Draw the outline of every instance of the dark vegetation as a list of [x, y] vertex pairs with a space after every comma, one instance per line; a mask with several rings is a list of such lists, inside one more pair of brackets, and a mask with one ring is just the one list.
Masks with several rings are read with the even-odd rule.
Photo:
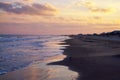
[[120, 31], [118, 30], [114, 31], [105, 33], [98, 34], [101, 36], [116, 36], [120, 37]]

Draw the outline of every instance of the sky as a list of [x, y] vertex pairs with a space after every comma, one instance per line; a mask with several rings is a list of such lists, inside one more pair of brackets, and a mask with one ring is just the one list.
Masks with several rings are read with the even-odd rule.
[[0, 0], [0, 34], [23, 34], [42, 35], [56, 35], [61, 34], [77, 34], [84, 33], [82, 34], [97, 33], [106, 32], [120, 29], [120, 17], [119, 12], [120, 14], [120, 8], [119, 6], [120, 0]]

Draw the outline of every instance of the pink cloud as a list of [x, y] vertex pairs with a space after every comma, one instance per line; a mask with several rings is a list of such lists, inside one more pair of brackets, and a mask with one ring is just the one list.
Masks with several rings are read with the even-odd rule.
[[53, 6], [49, 4], [40, 4], [34, 3], [30, 5], [25, 4], [18, 2], [12, 3], [8, 3], [0, 2], [0, 9], [8, 13], [20, 14], [33, 15], [49, 16], [52, 16], [58, 11], [57, 8], [56, 8]]

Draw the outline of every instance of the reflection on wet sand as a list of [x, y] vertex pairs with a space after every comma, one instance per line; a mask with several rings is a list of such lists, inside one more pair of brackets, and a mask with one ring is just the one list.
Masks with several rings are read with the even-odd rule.
[[120, 38], [116, 40], [117, 39], [112, 39], [111, 41], [111, 37], [104, 37], [84, 35], [82, 36], [80, 35], [79, 37], [79, 35], [65, 41], [67, 43], [65, 44], [71, 45], [65, 48], [67, 49], [64, 49], [64, 55], [68, 56], [62, 61], [51, 63], [49, 64], [52, 65], [63, 65], [68, 66], [69, 69], [74, 71], [78, 72], [78, 76], [79, 75], [76, 80], [120, 80], [120, 49], [120, 45], [118, 45], [120, 42]]
[[2, 75], [0, 76], [0, 80], [76, 80], [77, 76], [78, 78], [78, 73], [70, 70], [69, 71], [68, 67], [60, 65], [49, 65], [47, 64], [53, 62], [57, 61], [62, 60], [66, 57], [62, 55], [56, 55], [58, 56], [49, 57], [51, 58], [44, 60], [46, 61], [39, 61], [35, 62], [27, 67], [22, 69], [7, 73], [8, 74]]
[[38, 68], [34, 67], [29, 67], [19, 70], [11, 72], [0, 77], [0, 80], [46, 80], [47, 76], [48, 78], [47, 70], [43, 69], [36, 67]]
[[83, 57], [79, 58], [66, 58], [62, 61], [51, 63], [49, 64], [52, 65], [63, 65], [68, 66], [69, 69], [74, 71], [78, 72], [79, 76], [75, 79], [78, 80], [120, 80], [120, 67], [119, 69], [120, 65], [120, 61], [119, 61], [120, 59], [115, 57]]

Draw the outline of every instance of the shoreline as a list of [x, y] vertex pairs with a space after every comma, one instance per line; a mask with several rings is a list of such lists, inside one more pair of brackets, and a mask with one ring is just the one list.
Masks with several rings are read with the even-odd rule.
[[[63, 54], [67, 56], [66, 59], [60, 62], [66, 63], [64, 64], [69, 67], [69, 69], [74, 71], [78, 72], [79, 75], [77, 80], [120, 80], [120, 52], [120, 38], [103, 37], [99, 36], [87, 35], [80, 35], [82, 36], [76, 35], [78, 36], [72, 36], [71, 39], [65, 40], [66, 44], [70, 46], [65, 47], [67, 48], [65, 49]], [[67, 62], [65, 62], [66, 61], [67, 59]], [[67, 63], [67, 65], [65, 64]]]
[[37, 61], [29, 66], [15, 71], [10, 72], [4, 75], [0, 76], [0, 80], [24, 80], [22, 79], [29, 80], [70, 80], [120, 80], [120, 52], [120, 38], [112, 36], [113, 37], [107, 36], [88, 35], [74, 35], [76, 36], [71, 36], [66, 40], [65, 40], [60, 43], [58, 43], [59, 47], [61, 45], [65, 46], [65, 48], [60, 48], [60, 50], [63, 50], [63, 54], [59, 55], [56, 55], [47, 59], [42, 62], [43, 61]]
[[[74, 71], [70, 70], [69, 70], [67, 66], [59, 65], [49, 65], [49, 63], [57, 62], [62, 60], [67, 56], [65, 56], [61, 54], [62, 55], [59, 55], [53, 56], [45, 60], [41, 61], [37, 61], [33, 63], [26, 67], [10, 72], [9, 72], [5, 74], [0, 76], [0, 80], [62, 80], [60, 79], [65, 80], [76, 80], [76, 78], [78, 75], [78, 73]], [[65, 73], [67, 74], [62, 74]]]
[[[65, 40], [66, 44], [70, 46], [66, 46], [66, 49], [64, 49], [64, 53], [63, 54], [69, 53], [68, 56], [77, 57], [86, 57], [101, 56], [108, 56], [112, 55], [110, 56], [120, 55], [120, 44], [119, 46], [120, 42], [120, 38], [118, 39], [113, 39], [111, 40], [109, 36], [109, 38], [97, 36], [89, 36], [85, 35], [78, 37], [79, 36], [75, 36], [70, 39]], [[80, 54], [74, 54], [72, 53], [77, 53], [80, 52]]]

